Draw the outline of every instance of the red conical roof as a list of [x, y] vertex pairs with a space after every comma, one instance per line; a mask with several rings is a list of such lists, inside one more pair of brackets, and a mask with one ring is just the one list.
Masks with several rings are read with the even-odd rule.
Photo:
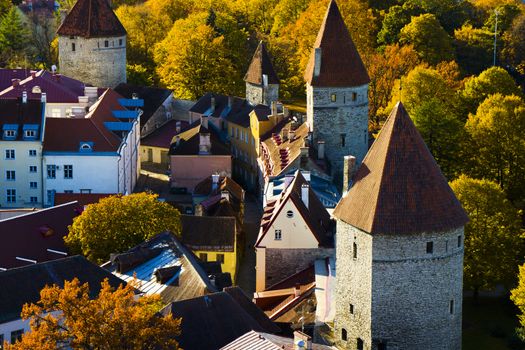
[[[329, 86], [338, 87], [359, 86], [369, 83], [370, 79], [365, 67], [348, 31], [335, 0], [331, 0], [325, 17], [319, 32], [304, 75], [305, 81], [314, 86]], [[315, 48], [321, 48], [321, 55], [320, 74], [316, 77], [314, 76], [315, 54]]]
[[263, 75], [268, 75], [268, 84], [279, 84], [279, 79], [274, 69], [270, 59], [269, 55], [263, 42], [261, 41], [258, 46], [255, 52], [247, 72], [244, 78], [245, 81], [254, 84], [259, 85], [263, 85]]
[[416, 128], [400, 101], [394, 108], [359, 169], [354, 177], [354, 185], [338, 204], [333, 214], [337, 218], [368, 233], [393, 234], [404, 234], [430, 232], [440, 232], [464, 226], [468, 220], [467, 216]]
[[104, 37], [123, 36], [127, 34], [125, 29], [111, 8], [107, 0], [78, 0], [70, 11], [57, 31], [58, 35], [69, 36], [77, 36], [86, 38], [99, 37]]

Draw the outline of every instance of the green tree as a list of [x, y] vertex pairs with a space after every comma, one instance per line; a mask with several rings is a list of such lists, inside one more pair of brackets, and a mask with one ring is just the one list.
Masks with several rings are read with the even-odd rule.
[[488, 30], [481, 28], [474, 28], [469, 24], [467, 24], [454, 32], [454, 43], [456, 50], [457, 62], [467, 74], [478, 74], [492, 65], [493, 61], [493, 34]]
[[513, 65], [521, 74], [525, 74], [525, 40], [522, 39], [525, 38], [525, 13], [515, 19], [510, 29], [504, 34], [503, 38], [504, 44], [504, 48], [502, 52], [502, 56], [504, 57], [505, 61]]
[[450, 37], [433, 14], [424, 14], [413, 18], [411, 22], [402, 28], [400, 36], [400, 43], [405, 44], [412, 44], [422, 60], [430, 64], [434, 65], [442, 61], [449, 61], [453, 59], [454, 55]]
[[413, 9], [398, 5], [396, 5], [391, 7], [385, 15], [382, 22], [382, 26], [377, 36], [378, 38], [378, 43], [381, 45], [387, 45], [397, 43], [399, 40], [400, 32], [403, 27], [410, 23], [412, 16], [419, 14]]
[[522, 204], [525, 199], [525, 152], [525, 103], [522, 98], [514, 95], [508, 96], [496, 94], [488, 97], [479, 107], [476, 113], [469, 116], [466, 126], [466, 130], [470, 136], [473, 148], [476, 154], [474, 161], [476, 165], [470, 171], [477, 177], [484, 177], [495, 181], [504, 189], [511, 200]]
[[127, 64], [126, 73], [127, 71], [127, 81], [129, 84], [141, 86], [150, 86], [154, 85], [155, 81], [155, 72], [150, 70], [146, 66], [138, 64]]
[[24, 57], [30, 42], [30, 33], [27, 27], [23, 21], [20, 13], [17, 7], [12, 6], [9, 10], [2, 18], [0, 22], [0, 51], [2, 51], [2, 56], [9, 61], [15, 56]]
[[181, 227], [179, 211], [166, 203], [158, 201], [156, 194], [138, 193], [124, 196], [118, 195], [101, 199], [99, 203], [90, 205], [81, 215], [77, 217], [69, 227], [69, 234], [65, 238], [66, 243], [73, 253], [81, 253], [93, 262], [100, 263], [108, 260], [110, 253], [124, 251], [163, 231], [170, 231], [175, 234], [180, 234]]
[[519, 309], [520, 313], [518, 317], [520, 323], [520, 327], [518, 328], [517, 333], [521, 340], [525, 342], [525, 264], [519, 266], [518, 281], [518, 285], [511, 292], [510, 298], [516, 306]]
[[516, 95], [521, 96], [522, 94], [519, 88], [512, 77], [503, 68], [497, 67], [492, 67], [479, 74], [479, 76], [469, 78], [465, 83], [464, 89], [459, 92], [463, 108], [462, 114], [465, 120], [469, 113], [475, 113], [479, 105], [489, 96], [493, 94], [499, 93], [503, 95]]
[[107, 279], [102, 282], [97, 298], [91, 298], [89, 284], [82, 284], [76, 278], [70, 282], [66, 280], [63, 288], [56, 286], [46, 286], [40, 293], [40, 299], [37, 303], [24, 305], [22, 313], [23, 319], [29, 319], [31, 330], [23, 335], [21, 341], [11, 345], [4, 343], [5, 350], [50, 350], [59, 349], [92, 350], [121, 349], [125, 350], [142, 349], [147, 350], [178, 349], [178, 343], [174, 337], [180, 335], [180, 319], [174, 319], [169, 315], [162, 317], [157, 314], [163, 303], [158, 295], [146, 296], [137, 299], [133, 285], [121, 286], [115, 290], [110, 286]]
[[506, 198], [504, 193], [496, 183], [488, 180], [476, 180], [463, 175], [450, 184], [452, 188], [468, 215], [470, 220], [465, 227], [464, 250], [464, 280], [465, 288], [473, 291], [476, 299], [480, 289], [492, 289], [498, 284], [509, 286], [515, 281], [517, 267], [522, 258], [523, 246], [520, 213]]
[[488, 18], [484, 24], [484, 28], [490, 32], [494, 33], [496, 20], [496, 11], [498, 14], [498, 23], [497, 25], [498, 33], [501, 34], [506, 31], [510, 28], [514, 20], [521, 12], [519, 5], [511, 3], [506, 3], [498, 6], [492, 11], [489, 12], [490, 14]]

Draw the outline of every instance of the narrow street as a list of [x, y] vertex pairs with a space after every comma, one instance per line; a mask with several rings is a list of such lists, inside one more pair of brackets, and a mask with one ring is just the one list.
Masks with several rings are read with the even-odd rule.
[[262, 209], [259, 202], [255, 198], [253, 195], [247, 193], [245, 203], [245, 210], [244, 227], [246, 234], [246, 239], [244, 253], [239, 266], [237, 281], [238, 286], [242, 288], [251, 298], [255, 290], [255, 282], [256, 278], [255, 271], [256, 258], [255, 254], [254, 245], [258, 234], [260, 221], [262, 213]]

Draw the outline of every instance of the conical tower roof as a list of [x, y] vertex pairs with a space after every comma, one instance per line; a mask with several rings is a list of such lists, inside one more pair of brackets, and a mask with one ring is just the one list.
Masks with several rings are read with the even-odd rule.
[[440, 232], [464, 226], [468, 220], [467, 216], [416, 128], [400, 101], [394, 108], [359, 169], [354, 177], [354, 185], [338, 204], [333, 214], [338, 219], [369, 233], [392, 234], [405, 234], [429, 232]]
[[279, 84], [279, 79], [274, 69], [270, 59], [269, 55], [263, 42], [261, 41], [258, 46], [255, 52], [247, 72], [244, 78], [245, 81], [254, 84], [259, 85], [263, 85], [263, 75], [268, 75], [268, 84]]
[[86, 38], [99, 37], [106, 37], [123, 36], [127, 34], [125, 29], [113, 11], [109, 4], [108, 0], [78, 0], [70, 11], [57, 31], [58, 35], [67, 36], [77, 36]]
[[[347, 87], [352, 86], [359, 86], [369, 83], [370, 79], [365, 67], [348, 31], [335, 0], [331, 0], [327, 12], [319, 32], [304, 75], [305, 80], [313, 86]], [[315, 58], [315, 49], [321, 49], [320, 74], [316, 77], [314, 74]]]

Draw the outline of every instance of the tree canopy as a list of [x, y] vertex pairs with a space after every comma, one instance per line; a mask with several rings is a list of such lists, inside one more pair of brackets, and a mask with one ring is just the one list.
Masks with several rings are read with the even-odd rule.
[[69, 233], [65, 238], [66, 243], [73, 253], [81, 253], [93, 262], [100, 263], [108, 260], [110, 253], [122, 252], [142, 242], [163, 231], [170, 231], [175, 234], [180, 234], [181, 229], [180, 214], [178, 210], [166, 203], [157, 200], [158, 195], [145, 193], [138, 193], [124, 196], [120, 195], [103, 198], [98, 203], [89, 205], [82, 214], [74, 219], [73, 224], [69, 226]]
[[49, 350], [62, 349], [85, 350], [107, 350], [114, 349], [131, 350], [140, 349], [147, 350], [178, 349], [178, 343], [174, 337], [180, 335], [180, 319], [173, 319], [170, 314], [161, 318], [157, 313], [163, 305], [158, 295], [144, 296], [137, 299], [133, 285], [121, 286], [117, 290], [112, 289], [107, 280], [102, 282], [100, 292], [96, 298], [91, 298], [88, 284], [80, 284], [77, 278], [71, 281], [65, 281], [63, 289], [55, 285], [45, 287], [40, 293], [40, 299], [37, 303], [24, 305], [21, 317], [30, 320], [30, 331], [23, 335], [21, 341], [11, 344], [4, 343], [4, 350]]

